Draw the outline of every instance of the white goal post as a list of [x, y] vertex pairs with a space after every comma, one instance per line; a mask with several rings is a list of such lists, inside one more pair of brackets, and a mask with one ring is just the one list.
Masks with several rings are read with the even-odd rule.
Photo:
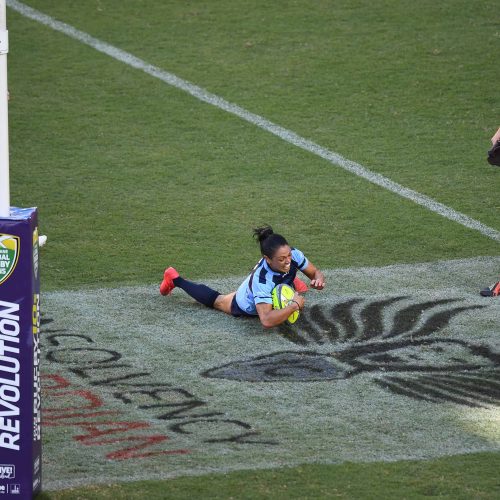
[[7, 75], [8, 34], [6, 19], [6, 0], [0, 0], [0, 217], [10, 217], [10, 195], [9, 172], [9, 148], [8, 125], [8, 98]]

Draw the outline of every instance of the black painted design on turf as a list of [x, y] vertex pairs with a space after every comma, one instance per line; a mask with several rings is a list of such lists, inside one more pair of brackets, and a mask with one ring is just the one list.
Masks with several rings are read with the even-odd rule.
[[[168, 382], [157, 382], [157, 375], [148, 371], [136, 371], [134, 364], [123, 360], [123, 355], [117, 351], [101, 347], [90, 334], [70, 333], [65, 329], [44, 328], [44, 357], [53, 366], [71, 373], [89, 386], [97, 387], [105, 397], [111, 397], [123, 404], [147, 414], [160, 425], [166, 426], [169, 431], [175, 434], [191, 434], [194, 440], [203, 443], [232, 443], [236, 445], [253, 445], [274, 446], [280, 444], [277, 440], [267, 438], [249, 423], [229, 416], [227, 411], [218, 407], [213, 410], [213, 404], [196, 396], [184, 388]], [[54, 320], [49, 317], [41, 320], [41, 325], [50, 325]]]
[[[202, 376], [252, 382], [271, 382], [290, 381], [305, 382], [348, 379], [363, 373], [370, 373], [377, 385], [397, 394], [432, 402], [450, 402], [471, 406], [500, 405], [500, 355], [489, 346], [454, 338], [447, 329], [452, 319], [465, 312], [483, 309], [484, 305], [463, 305], [461, 299], [455, 298], [416, 302], [406, 295], [368, 302], [356, 297], [329, 307], [314, 305], [302, 314], [300, 322], [294, 327], [283, 325], [278, 330], [282, 337], [303, 350], [286, 350], [236, 361], [204, 371]], [[317, 346], [317, 350], [311, 350], [311, 346]]]

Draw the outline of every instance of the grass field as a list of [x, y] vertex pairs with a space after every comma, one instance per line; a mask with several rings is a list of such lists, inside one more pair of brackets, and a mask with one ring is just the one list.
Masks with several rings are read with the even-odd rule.
[[[259, 257], [250, 233], [254, 226], [267, 222], [305, 252], [321, 269], [336, 270], [482, 258], [496, 260], [500, 242], [380, 187], [223, 110], [26, 16], [26, 5], [197, 86], [349, 160], [499, 231], [500, 171], [485, 163], [489, 139], [500, 124], [498, 100], [500, 25], [495, 2], [455, 0], [434, 1], [296, 0], [270, 2], [123, 0], [29, 0], [23, 3], [8, 1], [9, 53], [9, 111], [12, 205], [39, 207], [40, 230], [50, 238], [42, 256], [42, 291], [52, 294], [157, 285], [166, 264], [174, 264], [184, 275], [197, 279], [219, 279], [243, 275]], [[495, 475], [500, 455], [494, 452], [416, 461], [322, 464], [262, 471], [238, 472], [77, 490], [44, 492], [45, 498], [134, 498], [133, 490], [151, 498], [223, 497], [458, 498], [493, 498], [499, 495], [500, 485]], [[487, 272], [464, 284], [470, 302], [476, 291], [498, 279], [498, 271], [486, 265]], [[485, 318], [488, 332], [499, 332], [499, 323]], [[187, 303], [178, 299], [174, 304], [181, 312]], [[488, 448], [500, 450], [500, 442], [492, 441]], [[460, 284], [456, 275], [448, 286]], [[151, 301], [151, 316], [158, 314]]]

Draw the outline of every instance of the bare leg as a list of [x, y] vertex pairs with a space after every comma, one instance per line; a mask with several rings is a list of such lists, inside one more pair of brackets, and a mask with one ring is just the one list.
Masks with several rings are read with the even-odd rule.
[[213, 305], [214, 309], [220, 310], [221, 311], [227, 314], [231, 314], [231, 305], [234, 295], [235, 297], [236, 292], [234, 292], [224, 295], [220, 295], [216, 298], [214, 303]]

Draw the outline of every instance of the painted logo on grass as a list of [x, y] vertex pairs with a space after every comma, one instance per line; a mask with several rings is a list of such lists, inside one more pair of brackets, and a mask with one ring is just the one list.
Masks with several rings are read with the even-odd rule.
[[282, 326], [280, 332], [283, 338], [300, 349], [288, 349], [232, 362], [202, 372], [204, 377], [236, 380], [244, 382], [268, 382], [291, 381], [301, 382], [345, 380], [364, 373], [372, 374], [374, 383], [396, 394], [431, 402], [448, 402], [477, 407], [500, 404], [500, 354], [493, 351], [490, 346], [454, 337], [449, 327], [450, 321], [461, 313], [482, 309], [484, 305], [465, 305], [455, 298], [417, 302], [408, 297], [399, 296], [373, 301], [354, 298], [331, 306], [315, 305], [305, 311], [296, 327]]
[[0, 285], [6, 281], [12, 274], [17, 264], [19, 256], [20, 241], [19, 237], [12, 235], [0, 233]]

